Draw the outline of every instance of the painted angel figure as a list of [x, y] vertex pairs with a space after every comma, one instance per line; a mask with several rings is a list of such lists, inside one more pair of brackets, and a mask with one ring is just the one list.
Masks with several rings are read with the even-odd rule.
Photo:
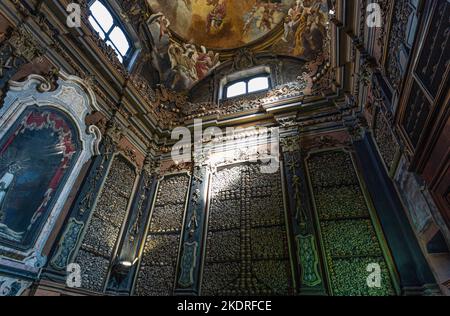
[[190, 85], [198, 79], [196, 71], [195, 64], [192, 57], [194, 53], [191, 49], [185, 46], [184, 47], [175, 42], [173, 42], [170, 46], [168, 51], [171, 63], [171, 68], [174, 73], [174, 78], [172, 79], [171, 88], [175, 89], [177, 85], [181, 82], [183, 87], [190, 87]]
[[263, 3], [262, 6], [263, 10], [261, 18], [261, 22], [259, 28], [262, 30], [270, 30], [272, 29], [275, 22], [275, 15], [276, 13], [281, 11], [281, 5], [277, 3], [272, 3], [268, 2], [270, 3]]
[[243, 28], [243, 33], [246, 34], [251, 28], [253, 21], [257, 20], [257, 13], [259, 9], [259, 8], [256, 4], [250, 12]]
[[272, 29], [275, 22], [275, 15], [277, 12], [281, 12], [283, 6], [278, 3], [273, 3], [269, 2], [269, 3], [258, 1], [257, 2], [249, 13], [244, 26], [243, 30], [244, 34], [248, 33], [250, 31], [251, 27], [254, 22], [256, 23], [258, 28], [263, 31]]
[[212, 11], [208, 14], [207, 21], [207, 32], [210, 33], [212, 29], [218, 29], [221, 27], [226, 16], [226, 12], [227, 10], [226, 5], [224, 2], [220, 2], [220, 0], [207, 0], [207, 5], [209, 6], [213, 6], [213, 7]]
[[220, 55], [211, 51], [207, 51], [207, 49], [203, 46], [201, 46], [201, 51], [197, 53], [196, 64], [197, 77], [200, 80], [206, 77], [211, 70], [220, 64]]
[[283, 41], [288, 42], [288, 38], [290, 34], [294, 32], [294, 28], [300, 23], [304, 10], [304, 4], [303, 0], [297, 0], [295, 6], [290, 9], [284, 23], [284, 34], [282, 38]]
[[300, 24], [297, 29], [295, 36], [295, 43], [294, 54], [298, 56], [311, 57], [316, 51], [322, 47], [326, 31], [325, 18], [323, 12], [321, 12], [321, 3], [319, 2], [312, 6], [303, 9], [300, 19]]
[[152, 15], [149, 19], [147, 23], [150, 25], [156, 22], [157, 23], [159, 24], [159, 42], [161, 42], [165, 35], [166, 36], [170, 37], [170, 31], [169, 29], [170, 25], [170, 21], [161, 13], [157, 13]]
[[153, 41], [155, 41], [153, 50], [161, 54], [161, 50], [162, 50], [164, 46], [164, 42], [165, 42], [171, 37], [169, 26], [170, 28], [170, 22], [163, 13], [156, 13], [151, 16], [146, 23], [150, 26], [157, 26], [154, 34], [152, 30]]
[[171, 36], [169, 28], [170, 26], [170, 21], [161, 13], [154, 14], [148, 19], [147, 23], [151, 32], [152, 38], [154, 42], [151, 53], [152, 57], [152, 61], [153, 65], [159, 74], [161, 78], [167, 78], [167, 70], [164, 63], [167, 56], [168, 51], [170, 43], [170, 38]]

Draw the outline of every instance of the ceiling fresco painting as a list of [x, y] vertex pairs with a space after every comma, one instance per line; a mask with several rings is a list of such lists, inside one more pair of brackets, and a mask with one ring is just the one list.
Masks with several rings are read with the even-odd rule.
[[296, 0], [180, 0], [170, 1], [162, 0], [148, 0], [153, 12], [162, 12], [172, 23], [171, 30], [186, 42], [192, 42], [216, 50], [235, 49], [256, 41], [268, 34], [284, 21], [290, 7], [294, 4]]
[[272, 38], [270, 46], [263, 49], [278, 54], [301, 58], [308, 61], [317, 60], [325, 60], [328, 55], [328, 29], [329, 25], [326, 0], [180, 0], [172, 1], [148, 0], [154, 13], [147, 22], [152, 38], [153, 56], [152, 60], [161, 80], [161, 84], [172, 90], [179, 91], [186, 91], [209, 74], [216, 67], [220, 64], [221, 53], [224, 49], [231, 50], [250, 46], [268, 36]]
[[204, 46], [199, 47], [193, 44], [175, 41], [172, 36], [170, 29], [170, 21], [161, 13], [157, 13], [152, 15], [147, 23], [152, 37], [153, 44], [152, 59], [153, 65], [158, 72], [163, 85], [173, 90], [186, 90], [192, 87], [196, 83], [208, 75], [211, 70], [220, 64], [219, 58], [219, 54], [212, 51], [208, 51]]
[[329, 23], [327, 5], [325, 0], [313, 0], [307, 1], [297, 0], [295, 4], [290, 8], [284, 22], [284, 32], [280, 39], [276, 42], [272, 48], [272, 52], [294, 56], [308, 60], [312, 60], [318, 57], [321, 53], [325, 53], [328, 36]]

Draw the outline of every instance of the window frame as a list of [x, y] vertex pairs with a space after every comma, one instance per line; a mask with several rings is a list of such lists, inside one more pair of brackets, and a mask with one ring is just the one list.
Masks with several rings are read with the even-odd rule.
[[[244, 96], [249, 96], [257, 94], [265, 91], [269, 91], [272, 87], [272, 79], [270, 74], [268, 73], [262, 73], [254, 75], [234, 80], [229, 82], [223, 87], [223, 91], [222, 100], [225, 101], [230, 100]], [[249, 82], [257, 78], [267, 78], [268, 82], [268, 88], [252, 92], [249, 92]], [[231, 97], [228, 97], [228, 89], [235, 84], [243, 82], [244, 82], [246, 86], [246, 93]]]
[[[134, 54], [135, 48], [132, 43], [130, 35], [128, 33], [127, 29], [122, 21], [118, 16], [118, 15], [111, 5], [107, 1], [101, 0], [89, 0], [88, 5], [89, 11], [88, 20], [91, 16], [106, 36], [102, 40], [106, 43], [110, 42], [113, 46], [113, 50], [122, 58], [122, 65], [128, 66]], [[111, 27], [108, 32], [104, 30], [102, 26], [97, 19], [90, 10], [91, 6], [97, 1], [103, 5], [108, 11], [112, 17], [113, 23]], [[117, 26], [123, 33], [127, 41], [129, 46], [128, 50], [125, 55], [122, 55], [116, 45], [109, 36]], [[95, 29], [93, 25], [88, 21], [93, 28]], [[110, 46], [109, 44], [106, 45]]]

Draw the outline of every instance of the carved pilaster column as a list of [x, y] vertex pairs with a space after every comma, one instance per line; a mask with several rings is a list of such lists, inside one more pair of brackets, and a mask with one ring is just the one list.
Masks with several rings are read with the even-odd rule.
[[139, 184], [134, 197], [132, 205], [122, 238], [117, 256], [112, 269], [111, 275], [109, 279], [107, 291], [117, 294], [131, 294], [134, 278], [137, 272], [137, 262], [139, 257], [139, 253], [145, 240], [146, 227], [149, 221], [152, 205], [155, 198], [158, 181], [158, 163], [148, 154], [144, 163], [144, 167], [141, 173]]
[[304, 295], [313, 294], [326, 294], [326, 290], [321, 269], [319, 247], [314, 226], [313, 212], [305, 169], [299, 137], [294, 136], [282, 139], [281, 144], [283, 154], [287, 193], [290, 212], [290, 218], [292, 225], [293, 233], [295, 240], [296, 259], [299, 265], [297, 273], [299, 274], [299, 293]]
[[195, 160], [188, 209], [186, 213], [185, 224], [182, 237], [183, 243], [182, 249], [180, 255], [177, 273], [177, 280], [175, 294], [186, 295], [198, 295], [200, 286], [200, 277], [203, 251], [205, 240], [206, 211], [208, 196], [210, 177], [210, 169], [206, 158], [203, 154], [199, 154]]

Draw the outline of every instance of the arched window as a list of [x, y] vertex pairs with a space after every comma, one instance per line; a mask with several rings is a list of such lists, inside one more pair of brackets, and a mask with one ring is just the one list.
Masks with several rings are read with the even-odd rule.
[[107, 8], [103, 1], [99, 0], [96, 0], [91, 3], [89, 21], [93, 27], [99, 34], [99, 35], [107, 44], [113, 48], [117, 55], [119, 60], [123, 63], [128, 61], [129, 57], [131, 54], [131, 45], [118, 18], [114, 15], [112, 11]]
[[268, 75], [259, 75], [261, 76], [252, 77], [232, 82], [228, 84], [224, 87], [224, 93], [225, 99], [228, 99], [236, 97], [264, 91], [271, 89], [271, 84], [270, 79]]

